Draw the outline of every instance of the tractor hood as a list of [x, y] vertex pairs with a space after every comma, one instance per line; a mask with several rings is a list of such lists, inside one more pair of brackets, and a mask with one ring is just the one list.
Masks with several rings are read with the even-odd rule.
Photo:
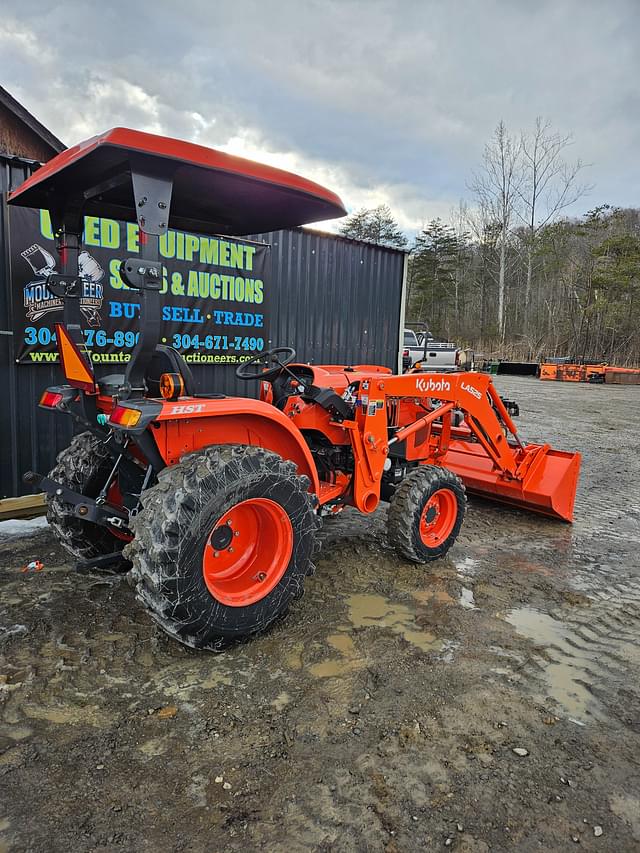
[[320, 185], [288, 172], [188, 142], [123, 128], [115, 128], [64, 151], [45, 164], [9, 196], [9, 203], [34, 208], [54, 209], [64, 207], [67, 199], [84, 196], [84, 214], [135, 222], [137, 218], [130, 176], [132, 162], [138, 171], [173, 180], [173, 187], [168, 226], [176, 229], [211, 234], [243, 235], [271, 231], [344, 216], [346, 211], [339, 197]]

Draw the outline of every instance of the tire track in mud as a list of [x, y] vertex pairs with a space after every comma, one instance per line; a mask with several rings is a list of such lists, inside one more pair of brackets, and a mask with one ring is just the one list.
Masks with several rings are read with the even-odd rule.
[[[541, 611], [524, 605], [510, 611], [504, 618], [534, 645], [528, 656], [509, 655], [505, 650], [496, 650], [496, 672], [503, 671], [530, 693], [555, 700], [559, 708], [580, 722], [617, 718], [625, 723], [640, 716], [640, 648], [640, 476], [635, 431], [627, 427], [640, 419], [640, 388], [544, 385], [546, 399], [558, 398], [558, 406], [540, 405], [541, 384], [502, 377], [496, 382], [501, 392], [519, 401], [526, 440], [546, 441], [558, 449], [582, 452], [582, 463], [573, 524], [565, 541], [558, 535], [556, 555], [548, 555], [536, 540], [546, 534], [532, 530], [530, 548], [549, 582], [567, 603], [548, 607], [538, 601]], [[619, 417], [624, 406], [624, 420]]]
[[592, 720], [605, 721], [612, 713], [619, 715], [615, 708], [619, 690], [630, 693], [630, 687], [637, 683], [637, 676], [640, 669], [640, 651], [636, 640], [640, 633], [640, 581], [630, 580], [593, 593], [587, 605], [565, 606], [546, 614], [529, 607], [516, 608], [507, 614], [506, 619], [518, 633], [533, 642], [536, 650], [517, 670], [519, 683], [531, 692], [545, 698], [550, 698], [574, 720], [583, 724]]

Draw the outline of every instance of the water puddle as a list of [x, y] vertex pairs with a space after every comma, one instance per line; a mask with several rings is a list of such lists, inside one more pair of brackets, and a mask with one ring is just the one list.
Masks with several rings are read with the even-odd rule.
[[454, 563], [458, 576], [463, 578], [470, 579], [475, 577], [478, 573], [480, 569], [480, 561], [477, 559], [469, 557], [465, 557], [454, 562]]
[[223, 672], [213, 671], [199, 684], [194, 686], [200, 686], [204, 689], [215, 689], [222, 685], [230, 686], [234, 683], [233, 679], [230, 675]]
[[330, 678], [343, 676], [360, 669], [364, 666], [364, 661], [359, 656], [351, 637], [345, 633], [330, 634], [326, 642], [340, 654], [340, 658], [332, 658], [324, 660], [310, 666], [309, 671], [315, 678]]
[[291, 646], [290, 650], [285, 653], [283, 660], [285, 666], [292, 670], [300, 670], [303, 666], [303, 647], [302, 643], [295, 643]]
[[194, 693], [198, 695], [202, 690], [215, 690], [223, 686], [228, 686], [234, 684], [234, 679], [221, 658], [212, 658], [213, 667], [209, 661], [185, 664], [183, 663], [170, 665], [150, 674], [150, 680], [143, 685], [144, 689], [154, 688], [160, 691], [167, 697], [177, 697], [188, 700]]
[[104, 725], [105, 721], [100, 718], [99, 708], [95, 706], [76, 706], [72, 705], [62, 706], [39, 706], [26, 704], [21, 707], [25, 715], [29, 718], [62, 725], [75, 724], [86, 724], [98, 727]]
[[343, 659], [330, 659], [312, 665], [309, 669], [310, 673], [317, 678], [328, 678], [341, 677], [355, 671], [361, 667], [357, 662]]
[[330, 635], [327, 639], [327, 643], [343, 655], [343, 656], [351, 658], [357, 657], [357, 654], [353, 640], [347, 633], [337, 633]]
[[291, 696], [285, 691], [282, 691], [276, 698], [271, 701], [270, 705], [277, 711], [282, 711], [292, 700]]
[[429, 589], [417, 590], [411, 592], [414, 599], [421, 604], [426, 604], [430, 603], [439, 604], [450, 604], [454, 603], [453, 597], [444, 589], [437, 589], [427, 588]]
[[476, 609], [475, 601], [473, 592], [469, 589], [462, 587], [459, 602], [461, 606], [465, 609], [471, 610]]
[[574, 635], [570, 628], [552, 617], [527, 606], [510, 611], [505, 618], [520, 635], [529, 639], [538, 645], [545, 646], [550, 660], [539, 658], [538, 662], [543, 666], [549, 694], [577, 723], [604, 718], [598, 708], [598, 703], [589, 688], [593, 681], [591, 669], [596, 663], [593, 656], [576, 645]]
[[405, 640], [423, 651], [428, 652], [441, 649], [443, 642], [432, 634], [422, 629], [416, 622], [415, 615], [406, 605], [393, 602], [380, 595], [372, 594], [351, 595], [347, 600], [349, 611], [348, 619], [355, 628], [373, 627], [386, 628], [401, 636]]
[[13, 740], [18, 741], [26, 739], [32, 736], [33, 732], [29, 727], [14, 725], [12, 726], [3, 726], [0, 730], [2, 733], [6, 733], [7, 736]]
[[125, 640], [130, 643], [130, 636], [124, 633], [120, 632], [113, 632], [111, 633], [102, 633], [99, 635], [101, 640], [107, 642], [112, 643], [116, 643]]

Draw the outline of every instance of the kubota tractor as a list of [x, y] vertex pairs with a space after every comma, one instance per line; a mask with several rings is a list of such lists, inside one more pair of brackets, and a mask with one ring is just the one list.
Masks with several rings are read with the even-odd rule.
[[[458, 535], [465, 511], [465, 490], [571, 521], [580, 461], [579, 455], [551, 450], [548, 445], [525, 445], [519, 438], [510, 415], [487, 375], [473, 373], [393, 375], [387, 368], [367, 365], [311, 365], [295, 362], [295, 350], [285, 345], [256, 355], [235, 371], [240, 379], [260, 383], [260, 399], [227, 397], [210, 389], [198, 389], [187, 363], [176, 350], [160, 344], [162, 269], [158, 240], [170, 227], [208, 234], [247, 235], [344, 215], [344, 207], [336, 194], [297, 176], [185, 142], [117, 128], [57, 155], [10, 195], [9, 203], [50, 210], [62, 272], [48, 275], [48, 290], [64, 301], [64, 322], [56, 326], [57, 344], [66, 383], [45, 390], [39, 405], [74, 418], [77, 434], [47, 477], [29, 471], [24, 479], [46, 493], [50, 526], [66, 549], [90, 567], [118, 563], [131, 570], [139, 599], [163, 629], [189, 647], [211, 649], [265, 630], [301, 595], [312, 564], [321, 517], [349, 505], [368, 515], [389, 500], [388, 537], [401, 556], [418, 564], [444, 556]], [[140, 337], [124, 372], [97, 377], [85, 345], [80, 304], [84, 283], [78, 262], [86, 213], [139, 223], [140, 255], [123, 261], [119, 272], [127, 286], [140, 292]]]

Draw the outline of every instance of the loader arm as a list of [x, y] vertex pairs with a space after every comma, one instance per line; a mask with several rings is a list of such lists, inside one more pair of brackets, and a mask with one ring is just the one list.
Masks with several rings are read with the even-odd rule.
[[[354, 422], [342, 424], [350, 430], [354, 456], [353, 495], [355, 506], [369, 513], [377, 504], [376, 496], [387, 458], [394, 453], [394, 445], [402, 445], [402, 456], [408, 463], [435, 464], [451, 469], [461, 477], [470, 492], [565, 520], [571, 520], [581, 456], [553, 450], [547, 445], [524, 445], [518, 435], [517, 430], [488, 375], [472, 373], [453, 374], [406, 374], [402, 376], [374, 377], [361, 381], [358, 392]], [[390, 421], [389, 411], [396, 412], [396, 423]]]

